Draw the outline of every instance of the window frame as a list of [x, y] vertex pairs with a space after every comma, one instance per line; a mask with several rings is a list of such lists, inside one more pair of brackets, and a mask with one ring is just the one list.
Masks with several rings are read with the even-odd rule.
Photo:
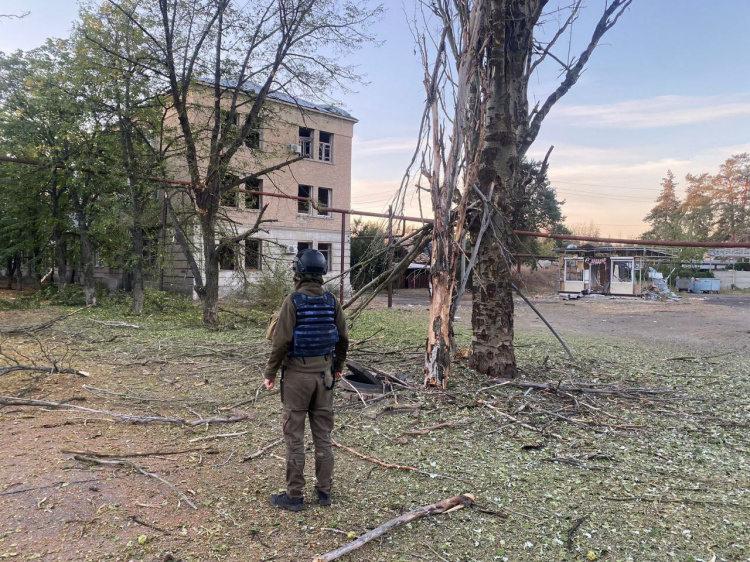
[[[313, 199], [314, 191], [314, 186], [305, 184], [298, 184], [298, 191], [297, 196], [306, 198], [307, 200], [304, 201], [299, 199], [297, 201], [297, 215], [305, 215], [309, 216], [312, 212], [312, 204], [311, 200]], [[302, 188], [308, 188], [308, 195], [302, 195], [301, 192]]]
[[[220, 194], [219, 206], [228, 209], [239, 209], [239, 184]], [[233, 174], [226, 174], [223, 183], [229, 183], [229, 181], [235, 181], [240, 178]], [[234, 204], [226, 204], [226, 197], [232, 197]]]
[[[318, 244], [317, 251], [321, 252], [326, 258], [328, 266], [328, 271], [331, 271], [332, 265], [333, 244], [329, 242], [319, 242]], [[321, 246], [326, 247], [325, 249], [321, 250]]]
[[[263, 192], [263, 180], [259, 179], [255, 180], [251, 180], [246, 181], [244, 185], [245, 191], [243, 195], [244, 210], [251, 211], [261, 211], [263, 204], [263, 195], [254, 195], [248, 192], [253, 191]], [[257, 207], [248, 206], [248, 200], [254, 198], [257, 203]], [[252, 181], [256, 181], [256, 185], [250, 185]]]
[[[262, 271], [263, 253], [263, 243], [262, 239], [255, 238], [245, 239], [244, 252], [244, 269], [247, 271]], [[255, 252], [255, 266], [249, 265], [249, 257], [252, 255], [253, 251], [250, 247], [257, 245]]]
[[[235, 271], [236, 267], [235, 258], [235, 250], [231, 247], [225, 245], [218, 253], [217, 257], [219, 265], [219, 271]], [[227, 263], [231, 264], [231, 267], [224, 267]], [[226, 261], [228, 258], [229, 262]]]
[[[300, 153], [303, 158], [313, 159], [314, 138], [316, 132], [312, 129], [305, 127], [299, 127], [298, 139], [300, 148]], [[303, 136], [302, 133], [304, 131], [309, 131], [309, 136]]]
[[262, 150], [263, 142], [263, 120], [259, 117], [257, 117], [252, 124], [249, 134], [243, 140], [243, 145], [250, 150]]
[[[318, 161], [333, 163], [333, 152], [334, 134], [326, 131], [319, 131], [318, 136]], [[328, 141], [326, 142], [321, 140], [321, 135], [328, 135]]]
[[315, 214], [319, 217], [332, 217], [332, 212], [328, 211], [322, 212], [320, 209], [322, 203], [320, 195], [321, 195], [321, 191], [328, 194], [327, 201], [324, 208], [330, 208], [333, 206], [332, 202], [332, 198], [333, 192], [332, 188], [318, 187], [316, 197], [316, 201], [319, 208]]

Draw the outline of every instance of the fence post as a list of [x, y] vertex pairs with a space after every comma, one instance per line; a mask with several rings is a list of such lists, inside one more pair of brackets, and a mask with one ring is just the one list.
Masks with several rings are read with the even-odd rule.
[[[392, 223], [393, 217], [392, 205], [389, 205], [388, 214], [388, 270], [390, 271], [392, 268], [392, 247], [393, 227]], [[391, 279], [388, 284], [388, 308], [392, 308], [393, 288]]]

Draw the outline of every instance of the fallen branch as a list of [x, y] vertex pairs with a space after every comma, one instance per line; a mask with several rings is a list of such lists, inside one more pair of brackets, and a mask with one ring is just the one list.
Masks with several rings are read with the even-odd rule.
[[63, 484], [68, 485], [87, 483], [94, 482], [98, 482], [102, 480], [96, 478], [83, 480], [67, 482], [63, 481], [57, 482], [49, 485], [27, 488], [16, 490], [9, 490], [0, 492], [0, 496], [8, 495], [12, 495], [31, 491], [35, 491], [45, 489], [52, 488], [63, 485]]
[[237, 432], [235, 433], [219, 434], [194, 438], [189, 440], [190, 443], [198, 442], [201, 441], [218, 439], [244, 435], [250, 432], [247, 430], [245, 431]]
[[205, 424], [220, 423], [234, 423], [248, 419], [248, 415], [237, 416], [229, 418], [211, 418], [192, 420], [187, 420], [180, 418], [172, 418], [156, 416], [139, 416], [114, 412], [92, 409], [59, 402], [52, 402], [34, 399], [24, 399], [16, 397], [0, 395], [0, 405], [11, 406], [30, 406], [60, 408], [65, 410], [110, 416], [125, 421], [129, 421], [133, 423], [148, 423], [152, 422], [171, 423], [193, 427]]
[[197, 510], [197, 506], [181, 491], [174, 485], [157, 474], [150, 472], [131, 462], [119, 459], [105, 460], [93, 457], [82, 455], [74, 455], [74, 459], [83, 462], [107, 466], [118, 466], [130, 468], [148, 477], [153, 478], [166, 485], [176, 493], [180, 499], [186, 502], [192, 509]]
[[108, 453], [92, 451], [61, 450], [60, 452], [64, 454], [80, 455], [88, 457], [107, 458], [121, 458], [136, 457], [159, 456], [165, 456], [183, 454], [191, 452], [198, 452], [198, 451], [210, 454], [218, 453], [218, 450], [214, 449], [210, 449], [203, 447], [195, 448], [181, 450], [171, 451], [133, 452], [135, 453]]
[[337, 447], [345, 450], [362, 459], [373, 463], [385, 468], [410, 471], [422, 473], [426, 473], [415, 467], [390, 463], [376, 459], [372, 457], [369, 457], [347, 446], [341, 444], [334, 440], [332, 440], [332, 444]]
[[109, 327], [121, 327], [138, 329], [142, 328], [140, 326], [120, 321], [113, 322], [109, 321], [102, 321], [91, 319], [92, 322]]
[[736, 350], [714, 355], [704, 356], [686, 356], [674, 357], [665, 359], [665, 361], [697, 361], [716, 358], [723, 357], [729, 355], [735, 354], [744, 349], [745, 349], [744, 345], [740, 350]]
[[434, 425], [423, 429], [406, 431], [402, 432], [402, 435], [428, 435], [431, 431], [444, 428], [453, 427], [470, 424], [474, 422], [475, 420], [471, 418], [465, 418], [456, 421], [450, 422], [445, 422]]
[[611, 385], [605, 385], [595, 386], [594, 384], [582, 383], [549, 382], [545, 383], [507, 379], [491, 379], [489, 382], [497, 383], [503, 386], [509, 386], [519, 388], [541, 390], [546, 390], [557, 392], [598, 394], [608, 396], [615, 396], [625, 398], [641, 398], [644, 396], [658, 396], [668, 393], [673, 393], [673, 389], [665, 388], [623, 387]]
[[85, 377], [89, 377], [91, 375], [87, 372], [64, 368], [65, 369], [60, 369], [53, 365], [48, 367], [40, 366], [14, 365], [0, 369], [0, 376], [16, 371], [25, 371], [38, 372], [52, 374], [58, 373], [63, 374], [73, 374]]
[[570, 529], [567, 531], [566, 548], [568, 551], [572, 551], [573, 547], [573, 538], [576, 533], [582, 524], [587, 518], [587, 516], [583, 516], [575, 520], [572, 525]]
[[141, 520], [136, 516], [132, 515], [134, 516], [130, 516], [130, 519], [135, 523], [168, 535], [171, 533], [166, 530]]
[[465, 480], [451, 476], [428, 472], [411, 466], [390, 463], [371, 457], [369, 457], [349, 447], [332, 440], [332, 445], [346, 450], [358, 457], [362, 459], [385, 468], [409, 471], [428, 476], [431, 478], [438, 478], [447, 479], [464, 482], [468, 484], [472, 484]]
[[242, 459], [240, 462], [244, 462], [255, 459], [260, 456], [265, 452], [270, 449], [274, 447], [283, 441], [281, 438], [276, 440], [261, 448], [261, 449], [247, 457]]
[[0, 333], [11, 335], [18, 334], [29, 334], [49, 328], [56, 323], [92, 306], [91, 304], [66, 314], [57, 317], [45, 322], [39, 324], [28, 326], [23, 326], [11, 328], [7, 328], [0, 326]]
[[337, 559], [359, 548], [372, 540], [385, 534], [391, 529], [422, 517], [435, 515], [450, 512], [472, 504], [474, 500], [474, 495], [467, 493], [445, 499], [439, 502], [417, 508], [385, 523], [363, 535], [351, 542], [331, 552], [316, 557], [312, 562], [329, 562]]
[[503, 417], [532, 431], [545, 435], [551, 436], [561, 440], [566, 440], [561, 435], [554, 433], [548, 432], [525, 423], [518, 419], [504, 412], [489, 402], [481, 400], [478, 403], [490, 409]]

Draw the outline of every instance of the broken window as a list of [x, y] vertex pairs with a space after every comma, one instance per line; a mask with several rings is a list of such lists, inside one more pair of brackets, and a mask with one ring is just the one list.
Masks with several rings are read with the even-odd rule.
[[245, 270], [262, 270], [262, 241], [260, 240], [250, 239], [245, 241]]
[[218, 256], [220, 268], [220, 270], [234, 270], [235, 268], [234, 250], [228, 247], [223, 247], [219, 252]]
[[333, 133], [323, 132], [325, 131], [320, 131], [319, 136], [319, 154], [318, 156], [319, 160], [327, 162], [332, 162], [332, 155]]
[[628, 260], [611, 260], [612, 274], [612, 283], [633, 283], [633, 274], [632, 263]]
[[224, 179], [224, 182], [221, 188], [220, 206], [237, 208], [238, 204], [238, 186], [234, 186], [227, 190], [226, 191], [224, 186], [233, 184], [238, 180], [237, 176], [227, 174]]
[[332, 244], [328, 243], [318, 243], [318, 250], [325, 258], [328, 265], [329, 271], [331, 267], [332, 251]]
[[[312, 192], [313, 188], [309, 185], [298, 185], [298, 197], [308, 199], [312, 197]], [[303, 214], [309, 214], [311, 209], [311, 205], [309, 200], [298, 200], [298, 213]]]
[[320, 216], [325, 216], [330, 217], [332, 216], [331, 212], [330, 212], [325, 209], [332, 206], [332, 190], [328, 188], [319, 187], [318, 190], [318, 196], [317, 200], [319, 208], [317, 214]]
[[245, 207], [246, 210], [260, 210], [262, 203], [262, 196], [259, 194], [250, 192], [258, 192], [262, 191], [262, 180], [255, 179], [253, 180], [248, 180], [245, 184], [245, 191], [244, 195]]
[[229, 110], [221, 110], [220, 115], [221, 122], [220, 123], [221, 130], [224, 136], [228, 137], [227, 140], [231, 141], [236, 137], [238, 129], [240, 125], [240, 115], [236, 112], [231, 113]]
[[313, 150], [313, 141], [314, 131], [308, 128], [300, 127], [299, 130], [299, 143], [301, 152], [301, 156], [305, 158], [312, 158]]
[[583, 281], [584, 261], [581, 259], [577, 260], [565, 260], [565, 281]]
[[252, 119], [252, 123], [251, 128], [244, 140], [245, 146], [251, 149], [261, 149], [262, 133], [262, 123], [260, 119], [256, 117], [257, 118]]

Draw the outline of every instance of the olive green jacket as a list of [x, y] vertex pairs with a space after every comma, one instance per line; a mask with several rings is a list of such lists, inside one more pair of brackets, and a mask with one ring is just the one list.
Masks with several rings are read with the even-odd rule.
[[[263, 377], [268, 380], [275, 380], [277, 372], [281, 366], [301, 372], [321, 372], [331, 368], [331, 356], [299, 357], [289, 357], [287, 354], [293, 343], [293, 334], [296, 323], [296, 310], [290, 293], [283, 302], [273, 336], [271, 353]], [[334, 372], [342, 371], [345, 364], [349, 341], [346, 319], [340, 304], [336, 298], [335, 309], [336, 316], [335, 321], [339, 335], [339, 340], [335, 346], [335, 356], [332, 367]], [[297, 284], [295, 291], [310, 296], [321, 296], [326, 292], [320, 284], [308, 281], [302, 281]]]

